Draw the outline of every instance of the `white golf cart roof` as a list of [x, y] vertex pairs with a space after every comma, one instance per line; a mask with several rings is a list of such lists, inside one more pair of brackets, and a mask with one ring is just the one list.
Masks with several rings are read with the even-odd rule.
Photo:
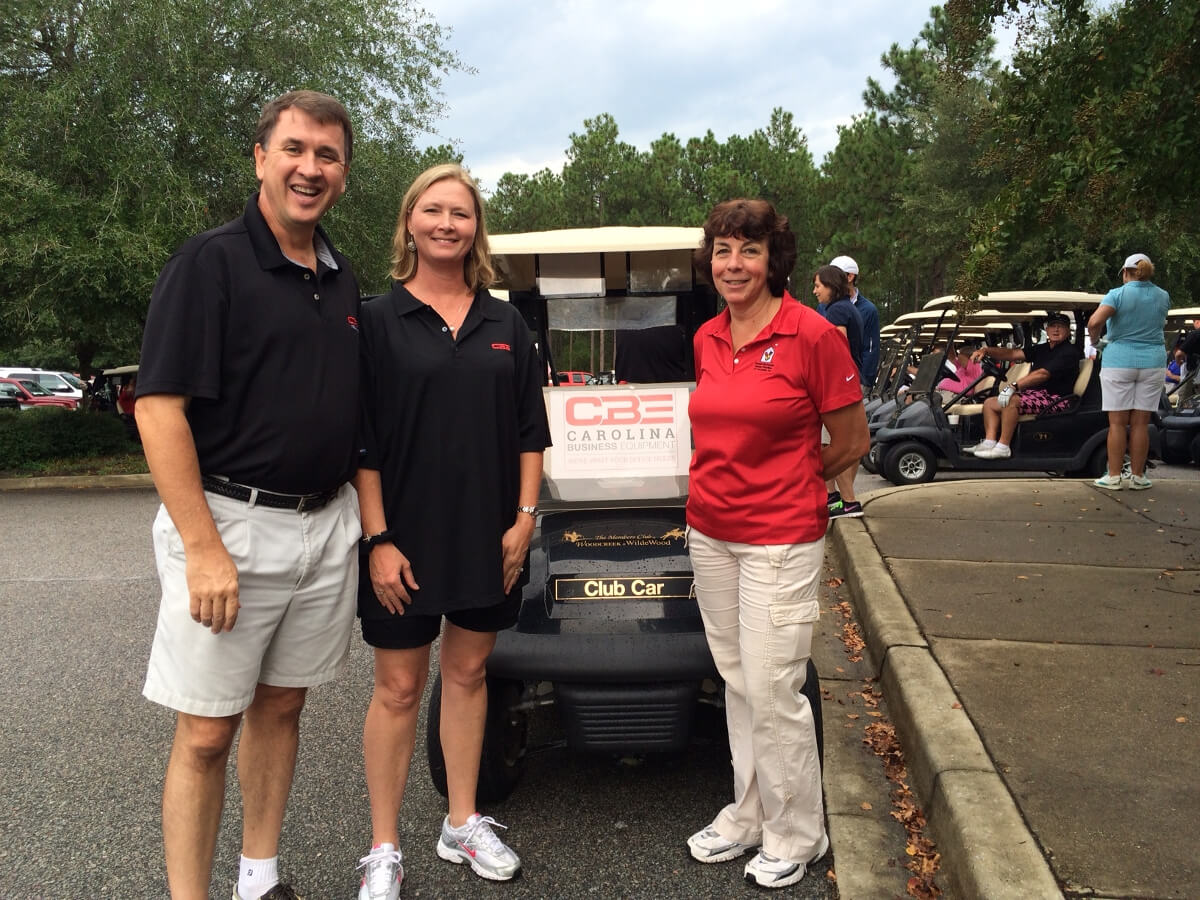
[[588, 253], [625, 253], [683, 249], [696, 250], [703, 240], [703, 229], [698, 227], [646, 226], [609, 226], [607, 227], [566, 229], [495, 235], [489, 237], [492, 255]]
[[[1104, 295], [1084, 292], [1070, 291], [1019, 290], [990, 292], [977, 298], [980, 307], [1009, 312], [1022, 312], [1031, 317], [1045, 314], [1046, 310], [1058, 311], [1092, 309], [1098, 306]], [[925, 303], [924, 310], [936, 310], [954, 306], [957, 298], [953, 296], [943, 296]]]
[[1166, 328], [1169, 330], [1186, 329], [1191, 327], [1192, 322], [1200, 318], [1200, 306], [1192, 307], [1175, 308], [1168, 310], [1166, 322]]

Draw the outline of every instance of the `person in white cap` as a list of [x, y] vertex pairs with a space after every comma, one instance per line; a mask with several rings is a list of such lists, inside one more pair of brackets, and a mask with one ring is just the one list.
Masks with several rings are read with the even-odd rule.
[[[861, 354], [860, 377], [865, 395], [875, 382], [879, 363], [880, 326], [878, 311], [875, 305], [858, 291], [859, 266], [853, 258], [840, 254], [829, 263], [845, 272], [849, 283], [849, 296], [861, 322]], [[858, 467], [857, 460], [846, 470], [827, 482], [827, 503], [831, 517], [861, 517], [862, 508], [855, 495], [854, 482]]]
[[[1094, 484], [1107, 490], [1143, 490], [1152, 487], [1152, 481], [1144, 475], [1149, 446], [1148, 426], [1152, 414], [1158, 407], [1163, 390], [1166, 356], [1163, 333], [1170, 304], [1169, 294], [1151, 282], [1155, 267], [1145, 253], [1135, 253], [1126, 259], [1121, 270], [1122, 286], [1108, 292], [1088, 321], [1088, 332], [1093, 344], [1099, 344], [1102, 332], [1107, 328], [1107, 341], [1102, 354], [1100, 375], [1103, 409], [1108, 413], [1109, 425], [1107, 441], [1108, 469]], [[1127, 447], [1131, 465], [1131, 477], [1123, 480], [1121, 472]]]

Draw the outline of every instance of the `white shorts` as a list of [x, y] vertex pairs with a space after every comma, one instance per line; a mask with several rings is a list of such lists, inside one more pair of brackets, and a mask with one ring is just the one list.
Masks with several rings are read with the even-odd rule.
[[1116, 368], [1102, 367], [1100, 375], [1103, 411], [1120, 411], [1137, 410], [1153, 412], [1159, 408], [1159, 404], [1164, 388], [1165, 367], [1159, 368]]
[[284, 687], [310, 687], [333, 679], [345, 665], [356, 608], [360, 527], [357, 493], [346, 484], [329, 504], [315, 511], [302, 513], [258, 506], [209, 493], [205, 494], [219, 533], [238, 570], [240, 610], [233, 630], [216, 634], [191, 618], [182, 540], [164, 506], [160, 508], [153, 526], [155, 555], [162, 592], [158, 620], [143, 693], [149, 699], [184, 713], [215, 718], [240, 713], [250, 705], [258, 683]]

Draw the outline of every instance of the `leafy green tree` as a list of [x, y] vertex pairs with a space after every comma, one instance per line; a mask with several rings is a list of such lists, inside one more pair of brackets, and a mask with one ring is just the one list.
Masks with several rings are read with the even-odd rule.
[[562, 178], [546, 168], [532, 175], [506, 173], [498, 180], [497, 187], [488, 200], [489, 230], [494, 233], [505, 233], [557, 229], [569, 226], [565, 211], [565, 203]]
[[[1003, 187], [971, 216], [969, 251], [955, 289], [965, 298], [1015, 279], [1032, 286], [1101, 290], [1113, 285], [1113, 262], [1136, 250], [1147, 252], [1157, 263], [1156, 280], [1170, 291], [1175, 305], [1186, 305], [1200, 295], [1200, 211], [1193, 191], [1200, 173], [1200, 5], [1196, 0], [1130, 0], [1094, 10], [1079, 0], [1048, 0], [1028, 4], [1010, 0], [953, 0], [946, 8], [954, 29], [967, 33], [987, 30], [998, 16], [1018, 12], [1032, 23], [1001, 84], [997, 104], [985, 121], [986, 166], [1003, 180]], [[956, 77], [951, 65], [945, 77]]]
[[[441, 75], [461, 65], [444, 47], [446, 32], [407, 0], [348, 0], [335, 9], [313, 0], [247, 2], [243, 0], [126, 0], [9, 0], [0, 32], [0, 350], [58, 336], [68, 341], [82, 369], [115, 346], [136, 346], [154, 278], [171, 251], [189, 235], [239, 214], [254, 183], [249, 141], [263, 103], [291, 88], [310, 87], [334, 94], [348, 107], [357, 126], [356, 157], [348, 192], [332, 221], [348, 225], [348, 235], [335, 235], [341, 250], [366, 263], [364, 283], [375, 283], [385, 265], [401, 185], [411, 174], [416, 156], [410, 135], [428, 126], [439, 113]], [[358, 170], [371, 193], [354, 188]]]
[[564, 201], [567, 214], [573, 226], [593, 226], [621, 224], [630, 207], [630, 186], [634, 177], [634, 164], [637, 159], [637, 151], [633, 146], [619, 140], [619, 130], [615, 120], [610, 114], [604, 113], [594, 118], [585, 120], [583, 134], [572, 133], [566, 153], [568, 161], [562, 175]]
[[[864, 290], [879, 306], [884, 320], [917, 307], [930, 297], [945, 294], [964, 251], [970, 211], [994, 192], [996, 179], [978, 172], [978, 110], [989, 104], [998, 70], [989, 31], [976, 34], [974, 44], [962, 52], [941, 8], [933, 8], [930, 20], [907, 48], [894, 43], [880, 60], [897, 81], [889, 92], [869, 78], [863, 96], [869, 112], [839, 131], [839, 142], [822, 167], [823, 223], [830, 229], [823, 260], [837, 253], [850, 253], [863, 265]], [[959, 77], [953, 80], [941, 77], [950, 57], [959, 61]]]

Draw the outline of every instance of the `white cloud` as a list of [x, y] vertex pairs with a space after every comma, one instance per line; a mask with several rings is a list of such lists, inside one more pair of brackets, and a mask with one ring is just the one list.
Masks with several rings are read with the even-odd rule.
[[712, 130], [719, 140], [767, 126], [772, 108], [781, 107], [793, 114], [818, 163], [836, 143], [836, 129], [864, 110], [862, 95], [869, 75], [889, 86], [893, 81], [878, 61], [893, 42], [908, 47], [929, 17], [930, 0], [850, 0], [840, 3], [817, 0], [562, 0], [555, 2], [498, 3], [492, 0], [425, 0], [424, 7], [441, 23], [453, 29], [450, 45], [478, 74], [449, 76], [443, 86], [449, 113], [426, 143], [455, 139], [473, 171], [490, 189], [505, 171], [531, 173], [545, 167], [560, 171], [571, 132], [582, 132], [584, 119], [612, 113], [625, 140], [643, 150], [665, 131], [683, 141]]

